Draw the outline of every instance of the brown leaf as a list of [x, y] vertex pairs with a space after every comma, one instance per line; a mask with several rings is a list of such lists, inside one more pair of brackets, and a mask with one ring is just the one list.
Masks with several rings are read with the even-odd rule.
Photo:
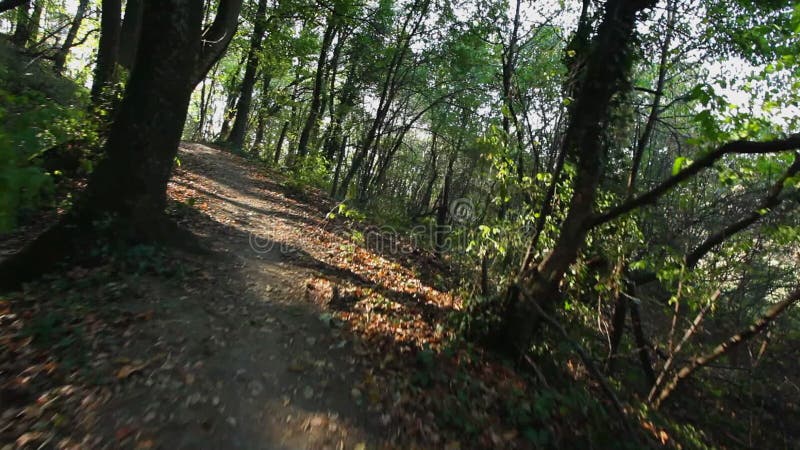
[[28, 432], [21, 435], [16, 441], [17, 447], [21, 448], [25, 447], [28, 443], [39, 441], [44, 437], [44, 433], [40, 432]]
[[155, 447], [155, 443], [152, 439], [148, 439], [146, 440], [140, 441], [136, 444], [136, 448], [137, 450], [141, 449], [142, 450], [150, 449]]
[[133, 434], [135, 430], [131, 427], [125, 426], [116, 430], [115, 434], [115, 438], [119, 441], [123, 440], [132, 434]]
[[120, 380], [126, 379], [133, 374], [140, 371], [145, 368], [149, 364], [146, 362], [138, 364], [132, 364], [126, 365], [119, 369], [116, 374], [116, 378]]

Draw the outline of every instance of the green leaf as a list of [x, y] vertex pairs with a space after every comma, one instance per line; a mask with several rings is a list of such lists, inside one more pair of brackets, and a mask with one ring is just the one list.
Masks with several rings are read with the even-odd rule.
[[691, 160], [685, 157], [681, 156], [681, 157], [676, 158], [672, 168], [672, 175], [674, 176], [678, 174], [682, 169], [690, 164], [691, 164]]

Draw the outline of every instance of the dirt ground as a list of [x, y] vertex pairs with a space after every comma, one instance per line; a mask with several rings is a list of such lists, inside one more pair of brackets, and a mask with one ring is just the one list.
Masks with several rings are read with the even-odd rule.
[[[181, 276], [164, 276], [147, 270], [133, 274], [117, 273], [108, 280], [102, 269], [73, 268], [66, 276], [77, 284], [92, 277], [104, 280], [47, 295], [49, 288], [41, 283], [0, 302], [3, 343], [7, 344], [0, 373], [4, 382], [0, 407], [0, 448], [97, 448], [230, 449], [368, 448], [383, 447], [392, 433], [387, 415], [368, 411], [360, 385], [363, 380], [363, 355], [358, 344], [324, 308], [325, 294], [315, 294], [313, 280], [327, 265], [314, 259], [305, 245], [314, 245], [315, 239], [303, 239], [308, 227], [327, 235], [325, 214], [271, 189], [275, 185], [238, 157], [198, 144], [185, 144], [179, 153], [180, 165], [168, 189], [171, 198], [193, 206], [177, 212], [183, 225], [195, 233], [212, 252], [208, 255], [182, 254], [163, 264]], [[25, 319], [36, 320], [48, 303], [65, 303], [58, 297], [74, 293], [108, 303], [103, 312], [81, 317], [84, 366], [78, 371], [64, 366], [63, 358], [51, 358], [23, 332]]]

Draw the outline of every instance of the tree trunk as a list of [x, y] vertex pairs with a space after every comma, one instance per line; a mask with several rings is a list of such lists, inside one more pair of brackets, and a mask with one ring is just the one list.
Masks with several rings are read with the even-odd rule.
[[276, 146], [273, 159], [273, 164], [277, 165], [279, 161], [282, 150], [283, 144], [287, 133], [291, 123], [291, 120], [284, 121]]
[[239, 89], [228, 91], [228, 94], [223, 112], [223, 118], [220, 131], [217, 137], [218, 141], [226, 141], [230, 135], [231, 123], [235, 116], [235, 110], [238, 97]]
[[[181, 135], [192, 91], [199, 80], [197, 65], [205, 67], [208, 61], [202, 57], [215, 50], [206, 48], [219, 43], [201, 41], [203, 0], [145, 0], [140, 50], [104, 149], [107, 156], [98, 166], [74, 209], [58, 224], [44, 233], [21, 252], [0, 264], [0, 286], [11, 287], [51, 268], [57, 261], [71, 253], [86, 251], [82, 246], [95, 243], [98, 233], [106, 233], [122, 242], [164, 240], [174, 236], [175, 226], [165, 217], [166, 188]], [[221, 5], [238, 8], [239, 3], [222, 0]], [[96, 223], [107, 223], [111, 219], [112, 226], [103, 230]], [[228, 20], [236, 11], [226, 10]], [[232, 34], [236, 28], [228, 28], [226, 32]]]
[[309, 112], [299, 138], [298, 145], [297, 156], [301, 158], [305, 157], [308, 152], [308, 144], [310, 139], [322, 106], [322, 93], [324, 86], [324, 75], [327, 69], [326, 65], [327, 57], [331, 44], [336, 33], [336, 15], [335, 8], [328, 18], [328, 22], [325, 29], [322, 43], [317, 63], [317, 67]]
[[631, 67], [631, 46], [636, 24], [636, 15], [640, 10], [652, 6], [650, 1], [622, 0], [607, 0], [604, 18], [592, 43], [585, 71], [586, 82], [580, 84], [562, 148], [565, 154], [577, 156], [577, 175], [573, 185], [574, 191], [567, 216], [561, 226], [561, 232], [553, 249], [539, 266], [521, 274], [517, 289], [509, 289], [510, 306], [500, 327], [501, 341], [511, 347], [510, 351], [518, 355], [526, 352], [538, 330], [541, 318], [537, 312], [540, 308], [546, 312], [552, 309], [556, 302], [560, 285], [568, 268], [574, 263], [585, 240], [592, 215], [596, 191], [603, 173], [603, 158], [602, 135], [609, 123], [612, 107], [612, 98], [624, 89]]
[[521, 6], [522, 0], [517, 0], [515, 4], [515, 12], [513, 20], [512, 29], [508, 42], [505, 46], [501, 59], [502, 65], [502, 96], [506, 109], [503, 113], [502, 125], [504, 131], [507, 148], [512, 149], [511, 134], [511, 124], [515, 127], [516, 141], [514, 146], [516, 155], [516, 168], [518, 179], [521, 180], [524, 174], [523, 142], [522, 141], [523, 131], [515, 109], [514, 98], [515, 97], [513, 80], [518, 56], [519, 46], [519, 30], [521, 23]]
[[263, 142], [266, 130], [267, 120], [270, 115], [267, 108], [268, 93], [272, 79], [271, 74], [265, 72], [262, 83], [261, 100], [257, 115], [257, 125], [253, 147], [255, 149], [259, 151], [259, 156], [264, 157], [261, 154], [260, 148]]
[[166, 203], [166, 188], [180, 139], [192, 90], [191, 68], [198, 62], [202, 16], [201, 0], [148, 0], [143, 21], [143, 31], [140, 46], [141, 50], [105, 147], [107, 156], [94, 173], [87, 191], [86, 207], [92, 211], [114, 212], [145, 236], [151, 234], [151, 227], [158, 224]]
[[243, 146], [248, 123], [248, 119], [252, 100], [252, 96], [255, 85], [260, 53], [267, 23], [266, 16], [267, 0], [258, 0], [257, 8], [254, 20], [254, 28], [250, 47], [248, 53], [244, 77], [242, 81], [239, 99], [236, 109], [235, 119], [229, 136], [227, 142], [230, 146], [237, 150], [241, 150]]
[[31, 19], [30, 4], [30, 0], [27, 0], [19, 5], [19, 8], [16, 12], [16, 21], [14, 33], [11, 38], [12, 43], [20, 47], [24, 48], [29, 40], [30, 36], [30, 23]]
[[632, 164], [627, 185], [627, 200], [633, 197], [635, 190], [635, 185], [643, 155], [653, 133], [660, 111], [661, 103], [667, 72], [667, 66], [675, 20], [675, 8], [673, 2], [669, 0], [666, 7], [668, 14], [664, 41], [662, 43], [660, 50], [660, 58], [656, 83], [651, 108], [644, 129], [635, 147], [632, 160]]
[[121, 25], [119, 49], [119, 64], [130, 72], [136, 59], [142, 23], [142, 18], [143, 0], [127, 0], [125, 10], [125, 14]]
[[206, 84], [205, 79], [201, 84], [200, 99], [199, 110], [199, 114], [197, 126], [195, 130], [194, 137], [195, 140], [203, 140], [203, 132], [206, 120], [208, 105], [208, 97], [210, 97], [210, 91], [208, 96], [206, 90]]
[[656, 377], [653, 368], [652, 363], [648, 349], [647, 341], [644, 334], [641, 318], [639, 305], [630, 300], [631, 321], [633, 333], [641, 367], [648, 383], [652, 386], [656, 381]]
[[338, 151], [338, 156], [333, 178], [331, 185], [331, 189], [330, 193], [331, 197], [336, 198], [337, 195], [338, 183], [343, 163], [346, 150], [347, 141], [348, 137], [344, 136], [341, 140], [340, 147]]
[[438, 134], [434, 133], [432, 138], [430, 154], [430, 175], [424, 185], [421, 196], [418, 196], [416, 204], [417, 203], [413, 216], [417, 216], [428, 211], [433, 193], [433, 188], [438, 175], [437, 165], [438, 155], [436, 146]]
[[119, 51], [121, 0], [102, 0], [101, 27], [101, 33], [91, 92], [92, 105], [98, 106], [105, 100], [106, 92], [114, 83]]
[[41, 18], [44, 11], [44, 0], [35, 0], [33, 11], [31, 15], [28, 27], [29, 35], [26, 44], [28, 46], [36, 43], [38, 36], [41, 23]]
[[450, 201], [450, 195], [454, 165], [458, 148], [453, 150], [453, 154], [449, 159], [441, 193], [439, 199], [436, 217], [436, 229], [434, 234], [435, 238], [435, 250], [437, 255], [441, 255], [447, 249], [445, 239], [448, 233], [447, 224]]
[[333, 113], [329, 133], [325, 145], [325, 156], [328, 160], [332, 160], [336, 154], [337, 150], [341, 148], [343, 124], [345, 118], [355, 105], [355, 101], [358, 94], [358, 90], [356, 86], [356, 69], [357, 61], [352, 59], [355, 56], [351, 56], [350, 67], [344, 84], [341, 90], [341, 97], [338, 105]]
[[605, 373], [609, 374], [613, 373], [616, 354], [624, 332], [625, 322], [627, 315], [627, 309], [629, 300], [620, 289], [615, 295], [614, 311], [612, 315], [610, 335], [609, 338], [609, 352], [606, 359]]
[[[584, 77], [585, 65], [590, 46], [591, 20], [589, 14], [590, 0], [582, 0], [582, 8], [578, 22], [578, 26], [567, 47], [564, 59], [564, 63], [568, 70], [568, 77], [563, 86], [564, 96], [569, 99], [573, 98], [579, 90], [580, 82]], [[557, 139], [554, 135], [553, 142], [561, 141], [561, 148], [550, 153], [555, 156], [555, 161], [551, 161], [547, 164], [551, 169], [552, 177], [541, 206], [541, 211], [535, 223], [533, 236], [527, 249], [522, 265], [521, 272], [525, 272], [531, 269], [535, 252], [538, 246], [538, 242], [545, 227], [547, 218], [551, 215], [556, 191], [568, 154], [567, 149], [564, 145], [563, 139]], [[575, 107], [574, 101], [569, 108], [570, 118]]]
[[68, 54], [74, 43], [76, 37], [87, 11], [89, 0], [80, 0], [74, 17], [64, 41], [54, 58], [54, 70], [57, 74], [61, 74], [63, 72]]

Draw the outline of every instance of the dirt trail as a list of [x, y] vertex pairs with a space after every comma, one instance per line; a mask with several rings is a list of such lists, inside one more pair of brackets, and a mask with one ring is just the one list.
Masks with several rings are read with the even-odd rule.
[[268, 182], [234, 156], [201, 145], [186, 144], [179, 155], [181, 163], [170, 190], [190, 195], [195, 204], [208, 205], [207, 213], [215, 222], [190, 221], [186, 222], [220, 256], [186, 284], [187, 292], [165, 292], [155, 301], [160, 312], [131, 338], [133, 352], [127, 358], [151, 361], [154, 370], [145, 377], [130, 378], [137, 385], [107, 403], [101, 415], [116, 431], [130, 425], [132, 431], [151, 436], [156, 444], [167, 449], [228, 448], [247, 449], [354, 448], [363, 442], [375, 443], [379, 438], [375, 421], [368, 420], [351, 391], [359, 379], [357, 358], [337, 328], [332, 326], [321, 309], [307, 298], [305, 280], [315, 272], [292, 263], [293, 255], [303, 250], [271, 240], [282, 233], [280, 227], [297, 226], [297, 221], [319, 221], [323, 215], [268, 189]]
[[[179, 154], [181, 164], [169, 186], [170, 197], [193, 205], [178, 208], [177, 217], [211, 249], [211, 255], [178, 255], [180, 276], [122, 274], [102, 288], [107, 293], [115, 289], [123, 294], [112, 301], [106, 293], [99, 297], [112, 317], [102, 322], [100, 338], [91, 341], [86, 370], [96, 381], [82, 384], [71, 375], [57, 381], [63, 385], [44, 394], [20, 390], [29, 401], [70, 396], [76, 399], [61, 409], [73, 411], [48, 415], [45, 406], [35, 411], [42, 431], [18, 435], [37, 426], [19, 422], [30, 412], [24, 401], [0, 406], [0, 447], [25, 437], [33, 448], [116, 448], [205, 449], [295, 449], [318, 448], [343, 449], [381, 447], [388, 431], [378, 414], [369, 414], [357, 385], [362, 379], [362, 365], [352, 340], [308, 294], [307, 280], [325, 266], [310, 257], [302, 238], [305, 229], [323, 230], [325, 212], [287, 198], [266, 178], [240, 158], [199, 144], [184, 144]], [[8, 360], [0, 375], [31, 371]], [[19, 302], [34, 304], [34, 294], [27, 291]], [[79, 280], [85, 273], [78, 267], [67, 274]], [[84, 326], [91, 335], [96, 321]]]

